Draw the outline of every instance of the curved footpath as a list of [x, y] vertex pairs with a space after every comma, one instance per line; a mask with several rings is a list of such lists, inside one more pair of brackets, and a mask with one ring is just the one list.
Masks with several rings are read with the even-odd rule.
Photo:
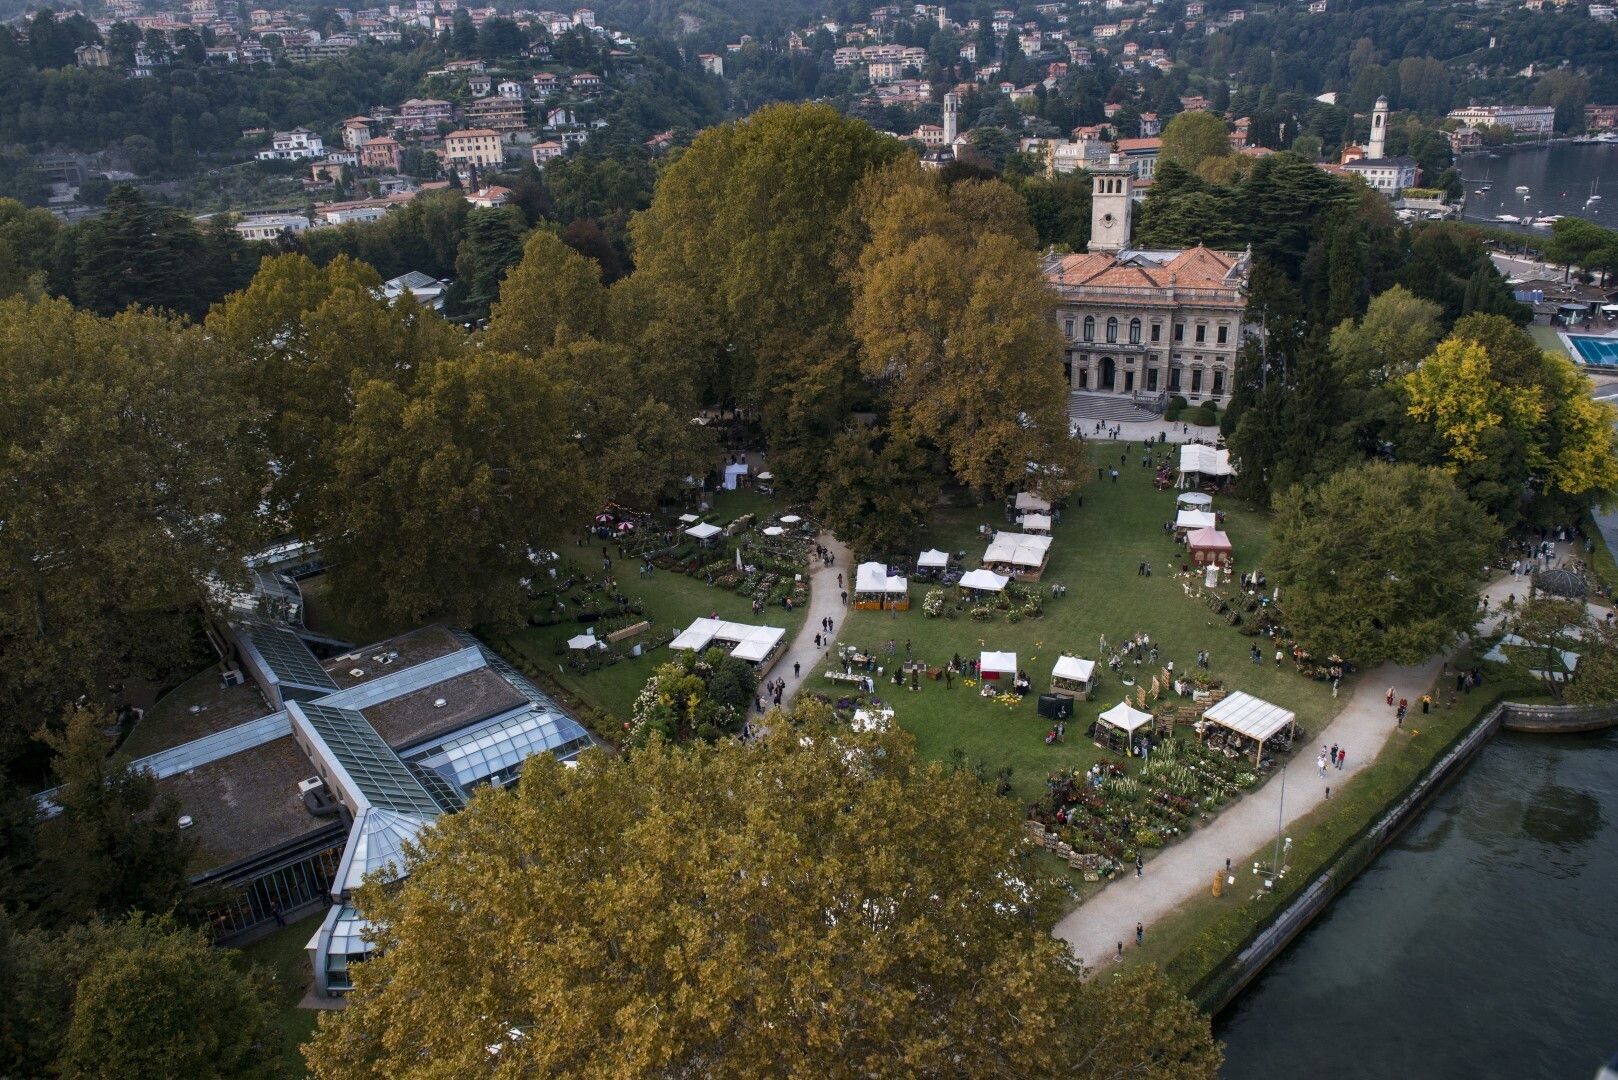
[[[1396, 730], [1394, 711], [1384, 701], [1388, 687], [1413, 703], [1405, 725], [1419, 729], [1422, 715], [1416, 701], [1434, 685], [1449, 654], [1441, 654], [1413, 667], [1385, 664], [1356, 677], [1349, 702], [1323, 730], [1313, 734], [1288, 767], [1284, 807], [1279, 780], [1274, 776], [1200, 829], [1159, 853], [1146, 864], [1142, 878], [1125, 873], [1061, 920], [1053, 930], [1085, 964], [1095, 967], [1115, 961], [1119, 942], [1132, 949], [1136, 923], [1149, 927], [1210, 888], [1213, 874], [1229, 860], [1243, 860], [1276, 836], [1278, 813], [1287, 826], [1324, 802], [1328, 788], [1340, 790], [1350, 777], [1375, 759]], [[1488, 598], [1490, 614], [1481, 625], [1486, 630], [1496, 623], [1501, 605], [1511, 593], [1523, 598], [1529, 584], [1506, 575], [1481, 590]], [[1341, 770], [1328, 766], [1324, 779], [1315, 772], [1316, 747], [1334, 744], [1346, 750], [1346, 765]]]
[[[851, 551], [828, 532], [822, 532], [815, 539], [833, 555], [832, 565], [816, 564], [810, 571], [810, 598], [806, 619], [785, 653], [772, 669], [768, 677], [784, 679], [785, 683], [783, 702], [790, 705], [801, 687], [818, 673], [821, 661], [831, 649], [831, 643], [840, 632], [847, 608], [840, 597], [845, 588], [851, 590], [853, 567]], [[822, 621], [828, 617], [834, 620], [833, 635], [822, 634]], [[844, 577], [844, 589], [838, 587], [837, 576], [840, 572]], [[821, 635], [822, 646], [815, 645], [816, 634]], [[794, 664], [798, 665], [798, 673], [794, 674]]]

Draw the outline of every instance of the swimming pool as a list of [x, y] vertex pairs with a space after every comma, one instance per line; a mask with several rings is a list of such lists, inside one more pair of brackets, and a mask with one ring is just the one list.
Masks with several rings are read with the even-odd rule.
[[1601, 337], [1567, 334], [1566, 339], [1582, 361], [1588, 365], [1618, 367], [1618, 337]]

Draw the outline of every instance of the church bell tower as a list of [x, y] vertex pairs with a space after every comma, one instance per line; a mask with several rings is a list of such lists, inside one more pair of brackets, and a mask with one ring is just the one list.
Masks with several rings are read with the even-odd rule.
[[1093, 183], [1091, 233], [1087, 250], [1091, 252], [1115, 253], [1129, 247], [1131, 232], [1133, 173], [1129, 165], [1121, 162], [1118, 154], [1112, 154], [1106, 163], [1089, 167]]

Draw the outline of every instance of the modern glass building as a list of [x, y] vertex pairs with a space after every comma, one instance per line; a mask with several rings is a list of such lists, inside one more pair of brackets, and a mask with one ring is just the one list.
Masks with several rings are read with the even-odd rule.
[[[366, 924], [349, 900], [371, 874], [393, 879], [403, 874], [405, 847], [440, 815], [461, 809], [478, 785], [510, 783], [529, 756], [545, 752], [569, 760], [592, 743], [589, 734], [550, 698], [470, 634], [435, 626], [322, 660], [311, 647], [329, 644], [291, 624], [258, 619], [225, 627], [230, 665], [252, 680], [250, 687], [234, 686], [228, 674], [221, 688], [241, 716], [244, 697], [268, 706], [263, 714], [190, 739], [137, 760], [180, 805], [198, 850], [194, 880], [224, 885], [232, 897], [213, 914], [217, 941], [228, 942], [326, 905], [328, 914], [308, 945], [319, 991], [338, 995], [349, 988], [349, 968], [367, 954]], [[214, 706], [204, 702], [192, 707], [190, 721], [202, 725]]]

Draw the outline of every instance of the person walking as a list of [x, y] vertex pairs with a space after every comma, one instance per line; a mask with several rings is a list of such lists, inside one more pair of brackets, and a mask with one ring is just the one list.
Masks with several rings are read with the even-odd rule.
[[1335, 766], [1339, 748], [1337, 744], [1333, 743], [1330, 748], [1329, 755], [1330, 764]]
[[1396, 711], [1396, 727], [1402, 728], [1402, 722], [1406, 715], [1407, 710], [1405, 705], [1401, 704]]
[[1136, 939], [1138, 947], [1143, 945], [1144, 939], [1144, 930], [1143, 923], [1137, 921], [1136, 932]]
[[1388, 707], [1393, 708], [1395, 701], [1395, 689], [1390, 686], [1385, 696], [1385, 700]]
[[1143, 857], [1137, 852], [1135, 863], [1137, 878], [1141, 878], [1143, 875]]
[[1343, 764], [1346, 760], [1346, 748], [1344, 748], [1339, 750], [1336, 762], [1336, 767], [1340, 772], [1343, 768]]
[[840, 590], [843, 586], [844, 582], [842, 573], [839, 572], [837, 576], [837, 583]]
[[820, 634], [816, 634], [814, 639], [816, 650], [820, 649], [822, 639]]
[[1337, 699], [1339, 690], [1340, 677], [1334, 677], [1332, 681], [1332, 696], [1334, 700]]
[[1317, 757], [1317, 774], [1323, 778], [1326, 771], [1326, 756], [1324, 752]]
[[800, 676], [801, 668], [800, 662], [794, 661], [793, 667], [794, 673], [794, 677], [797, 678]]

